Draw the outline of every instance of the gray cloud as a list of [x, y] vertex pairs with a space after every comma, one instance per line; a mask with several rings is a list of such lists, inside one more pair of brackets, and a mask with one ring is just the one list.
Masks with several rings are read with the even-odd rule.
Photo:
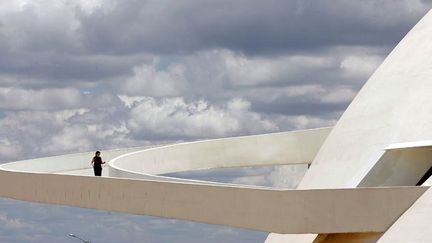
[[119, 77], [132, 72], [132, 67], [146, 61], [148, 57], [137, 58], [137, 55], [181, 55], [211, 49], [227, 49], [251, 55], [285, 55], [286, 53], [317, 52], [324, 48], [340, 46], [371, 46], [386, 47], [393, 46], [406, 32], [432, 5], [430, 1], [407, 0], [391, 1], [330, 1], [239, 1], [184, 1], [178, 2], [129, 0], [131, 1], [101, 1], [93, 6], [68, 2], [30, 2], [24, 5], [5, 3], [0, 14], [0, 54], [0, 73], [22, 75], [57, 81], [70, 80], [99, 80], [115, 77]]
[[[11, 1], [2, 4], [0, 11], [0, 123], [3, 137], [0, 152], [3, 161], [24, 156], [44, 155], [103, 147], [124, 146], [158, 141], [225, 136], [325, 125], [335, 121], [364, 82], [394, 45], [431, 5], [431, 1], [335, 1], [330, 2], [294, 1], [235, 1], [183, 1], [179, 2], [155, 1], [100, 1], [87, 2], [29, 2]], [[126, 107], [117, 95], [136, 99], [159, 100], [183, 100], [183, 106], [171, 106], [170, 113], [162, 113], [168, 103], [137, 103], [133, 106]], [[231, 109], [227, 103], [239, 99], [248, 106], [239, 112]], [[207, 104], [207, 108], [191, 115], [188, 109], [202, 101]], [[152, 119], [165, 126], [150, 126]], [[82, 140], [79, 147], [71, 141]], [[222, 114], [226, 115], [224, 119], [216, 119]]]
[[[409, 0], [349, 1], [276, 0], [264, 1], [176, 1], [156, 0], [30, 1], [13, 0], [0, 3], [0, 162], [50, 155], [214, 137], [242, 135], [273, 131], [293, 130], [333, 125], [359, 89], [394, 46], [432, 5], [432, 1]], [[67, 233], [77, 233], [106, 242], [140, 242], [144, 239], [150, 242], [262, 242], [265, 237], [263, 233], [149, 218], [15, 202], [0, 199], [0, 242], [68, 242]], [[198, 175], [206, 178], [227, 180], [232, 182], [283, 186], [292, 186], [294, 182], [286, 178], [301, 175], [301, 170], [289, 168], [260, 168], [247, 171], [227, 171]]]
[[[276, 1], [216, 1], [183, 1], [174, 3], [165, 1], [119, 1], [114, 7], [100, 8], [89, 14], [80, 15], [83, 37], [88, 48], [97, 52], [128, 53], [140, 51], [162, 53], [181, 53], [211, 48], [224, 48], [241, 51], [245, 53], [256, 53], [294, 51], [301, 49], [311, 49], [339, 45], [385, 45], [401, 38], [413, 23], [431, 6], [431, 2], [417, 1], [363, 1], [359, 2], [345, 1]], [[110, 29], [118, 30], [112, 33]]]

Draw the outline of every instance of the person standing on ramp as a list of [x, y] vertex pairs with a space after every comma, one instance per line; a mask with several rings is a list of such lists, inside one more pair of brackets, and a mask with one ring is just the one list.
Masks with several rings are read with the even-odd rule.
[[96, 151], [94, 156], [91, 162], [92, 165], [94, 170], [94, 175], [97, 176], [101, 176], [102, 172], [102, 164], [105, 164], [106, 162], [101, 160], [103, 159], [100, 156], [100, 151]]

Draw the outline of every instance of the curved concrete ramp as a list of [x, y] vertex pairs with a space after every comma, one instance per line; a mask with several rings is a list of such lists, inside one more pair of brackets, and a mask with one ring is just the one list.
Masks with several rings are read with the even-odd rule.
[[429, 187], [372, 188], [352, 189], [297, 190], [282, 190], [253, 187], [237, 187], [217, 185], [206, 185], [190, 183], [179, 183], [132, 179], [110, 178], [104, 178], [64, 175], [0, 171], [0, 185], [7, 185], [13, 183], [13, 187], [1, 186], [0, 191], [0, 196], [22, 200], [130, 213], [187, 220], [238, 227], [262, 231], [281, 233], [327, 233], [350, 232], [383, 232]]
[[298, 163], [307, 163], [312, 160], [331, 128], [318, 129], [212, 140], [149, 148], [145, 147], [107, 151], [103, 152], [104, 159], [112, 158], [111, 164], [117, 175], [134, 177], [130, 178], [82, 176], [57, 174], [88, 167], [93, 152], [22, 161], [0, 165], [0, 196], [21, 200], [154, 216], [187, 220], [245, 228], [255, 230], [280, 233], [304, 233], [381, 232], [387, 229], [428, 187], [363, 188], [359, 189], [291, 190], [251, 186], [247, 186], [160, 177], [155, 174], [179, 171], [209, 168]]
[[[175, 144], [146, 149], [125, 154], [110, 161], [109, 165], [110, 169], [110, 176], [131, 178], [154, 179], [154, 175], [186, 171], [219, 168], [236, 167], [299, 164], [311, 163], [317, 152], [332, 129], [332, 127], [324, 128], [266, 134], [199, 141]], [[173, 180], [173, 178], [159, 177], [156, 179]], [[175, 179], [179, 182], [184, 180]]]

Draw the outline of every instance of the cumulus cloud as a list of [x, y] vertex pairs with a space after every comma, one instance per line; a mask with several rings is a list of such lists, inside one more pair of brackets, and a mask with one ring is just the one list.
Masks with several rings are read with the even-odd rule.
[[84, 91], [74, 88], [57, 88], [35, 89], [27, 89], [13, 86], [11, 87], [0, 87], [0, 109], [7, 111], [20, 111], [24, 110], [41, 111], [54, 111], [89, 108], [95, 109], [102, 108], [115, 107], [122, 104], [117, 95], [106, 92], [95, 91], [95, 92]]
[[[2, 149], [0, 149], [2, 160], [25, 158], [36, 155], [42, 154], [40, 150], [46, 146], [48, 146], [47, 141], [49, 137], [61, 130], [63, 126], [68, 125], [64, 122], [71, 116], [81, 112], [78, 110], [74, 111], [45, 112], [31, 111], [26, 111], [7, 114], [6, 117], [0, 120], [0, 132], [2, 139]], [[63, 148], [61, 151], [67, 150], [67, 148]]]
[[[348, 2], [344, 1], [322, 1], [318, 3], [309, 1], [297, 1], [289, 2], [276, 0], [261, 2], [236, 1], [235, 3], [224, 1], [185, 1], [173, 3], [164, 1], [70, 1], [25, 1], [15, 0], [1, 2], [0, 19], [0, 49], [2, 56], [0, 60], [0, 72], [9, 74], [50, 80], [49, 84], [57, 83], [61, 80], [92, 81], [124, 76], [131, 73], [132, 67], [148, 61], [148, 55], [163, 56], [182, 56], [213, 49], [227, 49], [247, 55], [276, 57], [282, 55], [304, 52], [315, 53], [325, 48], [332, 48], [340, 46], [373, 46], [379, 48], [393, 46], [406, 32], [432, 5], [430, 1], [417, 0]], [[249, 81], [272, 78], [272, 68], [256, 59], [243, 69], [237, 69], [236, 77], [244, 77], [249, 74]], [[247, 66], [261, 66], [251, 69]], [[381, 14], [390, 12], [395, 14]]]
[[304, 76], [309, 74], [301, 71], [307, 69], [319, 72], [324, 72], [333, 66], [335, 61], [333, 57], [305, 55], [293, 55], [269, 58], [270, 57], [247, 57], [243, 55], [235, 55], [231, 52], [229, 52], [223, 56], [229, 81], [233, 85], [275, 85], [279, 86], [285, 84], [285, 85], [307, 81], [306, 77]]
[[[72, 109], [73, 110], [51, 111], [23, 111], [7, 113], [3, 119], [0, 119], [0, 144], [2, 145], [0, 151], [0, 157], [2, 161], [16, 160], [39, 156], [69, 153], [81, 151], [88, 151], [98, 149], [103, 149], [133, 146], [139, 144], [145, 144], [149, 141], [134, 141], [127, 137], [129, 131], [125, 126], [124, 117], [114, 115], [118, 110], [108, 111], [104, 110]], [[110, 115], [117, 118], [112, 120], [108, 119]]]
[[[86, 81], [76, 83], [76, 87], [67, 86], [58, 88], [34, 88], [30, 85], [14, 86], [15, 78], [2, 78], [6, 87], [0, 88], [0, 107], [5, 115], [0, 121], [0, 127], [5, 128], [0, 151], [3, 161], [17, 158], [105, 148], [119, 147], [155, 142], [219, 137], [252, 134], [275, 131], [309, 128], [333, 125], [337, 118], [357, 92], [360, 78], [364, 81], [376, 67], [383, 51], [376, 48], [358, 47], [351, 49], [340, 47], [323, 50], [315, 54], [308, 53], [276, 56], [252, 56], [226, 49], [214, 49], [176, 57], [163, 56], [129, 63], [131, 73], [107, 80], [105, 83], [97, 82], [89, 85]], [[101, 56], [91, 60], [110, 62]], [[64, 116], [74, 110], [79, 111], [70, 116]]]
[[[81, 0], [77, 1], [57, 0], [38, 1], [13, 0], [0, 2], [0, 162], [57, 154], [167, 142], [319, 127], [333, 125], [359, 89], [392, 48], [432, 5], [432, 1], [412, 0], [380, 1], [314, 1], [310, 0], [288, 1], [277, 0], [263, 1], [191, 1]], [[11, 242], [64, 241], [64, 236], [72, 226], [96, 239], [101, 236], [92, 233], [101, 231], [104, 242], [120, 242], [124, 236], [138, 243], [144, 238], [154, 242], [181, 242], [178, 236], [184, 228], [177, 230], [179, 224], [172, 221], [160, 221], [141, 227], [132, 217], [117, 220], [119, 216], [97, 215], [104, 222], [79, 227], [78, 221], [91, 222], [97, 213], [93, 212], [76, 219], [77, 212], [61, 208], [38, 214], [43, 207], [39, 205], [28, 211], [26, 206], [9, 207], [7, 214], [0, 214], [0, 241]], [[216, 177], [233, 176], [228, 180], [245, 183], [292, 187], [304, 168], [280, 167], [216, 173]], [[212, 228], [196, 231], [194, 226], [185, 226], [194, 237], [183, 239], [183, 242], [203, 242], [202, 235], [214, 235], [208, 242], [251, 242], [228, 229], [211, 234]], [[51, 222], [48, 233], [30, 226], [24, 215], [16, 216], [8, 213], [21, 211], [40, 221], [31, 223], [35, 225]], [[32, 239], [19, 232], [21, 226], [33, 233]], [[168, 230], [174, 231], [173, 235], [161, 234]], [[258, 238], [263, 241], [266, 234], [261, 234]], [[15, 234], [7, 235], [8, 230]]]
[[79, 108], [81, 107], [80, 101], [83, 97], [79, 90], [68, 88], [70, 89], [49, 89], [37, 90], [23, 89], [12, 87], [7, 88], [0, 88], [0, 108], [7, 110], [28, 110], [32, 109], [37, 110], [45, 110]]
[[[37, 156], [66, 153], [77, 151], [85, 151], [105, 148], [124, 147], [163, 141], [221, 137], [279, 131], [279, 125], [270, 119], [251, 110], [250, 102], [243, 99], [232, 99], [221, 105], [214, 105], [203, 99], [187, 101], [180, 97], [172, 98], [134, 97], [120, 96], [121, 105], [106, 107], [96, 107], [56, 110], [36, 110], [42, 104], [37, 104], [30, 110], [7, 111], [5, 117], [0, 120], [0, 141], [1, 145], [0, 156], [3, 160], [20, 159]], [[54, 102], [53, 105], [61, 105]], [[24, 103], [30, 106], [32, 103]]]
[[[295, 55], [284, 55], [276, 57], [254, 56], [248, 56], [228, 50], [212, 50], [204, 51], [174, 59], [160, 58], [154, 60], [152, 64], [144, 64], [133, 67], [134, 73], [123, 82], [112, 82], [112, 86], [127, 96], [141, 96], [166, 97], [181, 96], [192, 100], [198, 97], [204, 97], [211, 102], [220, 103], [224, 100], [240, 97], [250, 101], [252, 111], [290, 115], [311, 115], [336, 114], [346, 107], [359, 88], [378, 65], [383, 53], [375, 48], [357, 47], [352, 49], [340, 48], [326, 50], [315, 54]], [[366, 62], [361, 66], [362, 61]]]
[[158, 97], [177, 96], [184, 94], [187, 88], [187, 82], [184, 75], [185, 67], [181, 64], [171, 65], [165, 70], [158, 70], [156, 66], [156, 62], [149, 64], [144, 64], [133, 68], [133, 76], [120, 83], [115, 83], [120, 93], [136, 95], [142, 95]]
[[344, 87], [340, 87], [334, 90], [328, 90], [325, 94], [320, 97], [320, 100], [324, 103], [347, 103], [351, 101], [357, 93], [352, 89]]
[[278, 131], [277, 124], [260, 116], [259, 114], [251, 111], [249, 102], [241, 99], [234, 99], [227, 102], [223, 107], [219, 107], [209, 104], [203, 100], [188, 102], [181, 98], [176, 98], [157, 100], [153, 98], [146, 98], [135, 105], [131, 110], [131, 114], [128, 123], [132, 136], [149, 139], [162, 138], [168, 139], [193, 138], [205, 138], [230, 136], [242, 134], [250, 134], [262, 132]]
[[348, 77], [354, 77], [359, 76], [364, 78], [371, 74], [382, 62], [384, 57], [380, 56], [368, 55], [364, 55], [362, 56], [348, 56], [343, 59], [340, 64], [340, 67]]

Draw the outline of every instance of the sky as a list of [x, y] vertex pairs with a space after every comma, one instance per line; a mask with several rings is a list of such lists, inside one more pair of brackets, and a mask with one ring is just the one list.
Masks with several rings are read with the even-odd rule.
[[[387, 55], [420, 18], [432, 7], [432, 1], [412, 0], [319, 1], [305, 0], [236, 0], [183, 0], [179, 1], [153, 0], [0, 0], [0, 162], [70, 153], [155, 144], [303, 129], [334, 125], [357, 92]], [[0, 242], [75, 242], [64, 235], [70, 233], [86, 236], [94, 242], [165, 242], [263, 242], [266, 233], [178, 221], [0, 199]], [[188, 173], [174, 176], [200, 178], [240, 183], [292, 187], [295, 179], [303, 169], [288, 167], [269, 167], [254, 169]]]

